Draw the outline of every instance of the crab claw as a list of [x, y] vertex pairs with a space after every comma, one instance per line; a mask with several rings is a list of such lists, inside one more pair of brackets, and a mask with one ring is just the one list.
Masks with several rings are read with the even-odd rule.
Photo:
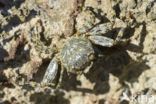
[[49, 83], [53, 82], [53, 81], [55, 78], [58, 71], [58, 63], [55, 58], [53, 58], [50, 63], [46, 71], [42, 81], [44, 83]]
[[110, 47], [114, 46], [115, 42], [113, 39], [107, 37], [101, 36], [89, 36], [90, 41], [95, 44], [98, 45], [106, 47]]
[[89, 34], [95, 35], [99, 35], [104, 34], [111, 30], [112, 28], [112, 27], [111, 23], [106, 23], [98, 25], [89, 31]]

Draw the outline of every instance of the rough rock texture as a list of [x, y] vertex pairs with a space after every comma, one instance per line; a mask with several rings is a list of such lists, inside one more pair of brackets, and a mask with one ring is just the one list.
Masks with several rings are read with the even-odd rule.
[[[156, 4], [155, 0], [0, 0], [0, 103], [5, 104], [62, 104], [138, 104], [156, 104], [156, 97], [155, 93], [156, 89], [156, 14]], [[62, 82], [60, 87], [56, 88], [50, 85], [46, 86], [41, 84], [41, 80], [50, 61], [50, 59], [59, 53], [64, 43], [72, 36], [78, 36], [91, 30], [95, 26], [97, 26], [101, 24], [107, 24], [104, 33], [98, 31], [99, 27], [92, 32], [97, 32], [104, 36], [110, 37], [114, 39], [128, 39], [130, 40], [129, 44], [125, 44], [122, 46], [117, 46], [110, 48], [106, 48], [95, 46], [99, 53], [94, 61], [93, 66], [82, 74], [64, 73]], [[143, 95], [151, 100], [141, 99]]]

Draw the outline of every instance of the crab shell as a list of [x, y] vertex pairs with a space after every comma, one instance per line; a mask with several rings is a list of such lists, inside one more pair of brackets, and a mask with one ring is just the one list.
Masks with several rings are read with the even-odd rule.
[[70, 72], [75, 72], [75, 71], [83, 69], [90, 65], [91, 62], [94, 58], [95, 53], [91, 43], [87, 38], [83, 37], [74, 37], [72, 38], [66, 43], [61, 51], [60, 55], [61, 57], [61, 62], [66, 69]]

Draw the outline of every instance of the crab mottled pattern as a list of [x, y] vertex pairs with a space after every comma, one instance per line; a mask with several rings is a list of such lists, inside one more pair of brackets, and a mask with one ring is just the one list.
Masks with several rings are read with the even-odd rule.
[[83, 37], [74, 37], [70, 39], [64, 46], [61, 52], [61, 56], [60, 54], [62, 63], [63, 64], [65, 68], [72, 72], [73, 71], [75, 70], [73, 69], [78, 70], [83, 69], [88, 66], [88, 63], [89, 65], [92, 59], [93, 61], [94, 54], [94, 50], [92, 46], [92, 45], [89, 40]]

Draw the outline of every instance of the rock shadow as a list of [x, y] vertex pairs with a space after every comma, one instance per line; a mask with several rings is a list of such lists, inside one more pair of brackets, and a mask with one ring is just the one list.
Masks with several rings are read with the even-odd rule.
[[40, 92], [33, 94], [30, 96], [30, 100], [33, 102], [35, 102], [35, 104], [70, 104], [70, 101], [68, 99], [64, 98], [64, 93], [63, 92], [55, 91], [54, 90], [54, 94], [48, 93], [49, 92], [43, 93], [45, 92]]
[[17, 8], [21, 7], [19, 6], [26, 0], [0, 0], [0, 11], [2, 15], [6, 16], [10, 14], [8, 11], [8, 10], [14, 6]]

